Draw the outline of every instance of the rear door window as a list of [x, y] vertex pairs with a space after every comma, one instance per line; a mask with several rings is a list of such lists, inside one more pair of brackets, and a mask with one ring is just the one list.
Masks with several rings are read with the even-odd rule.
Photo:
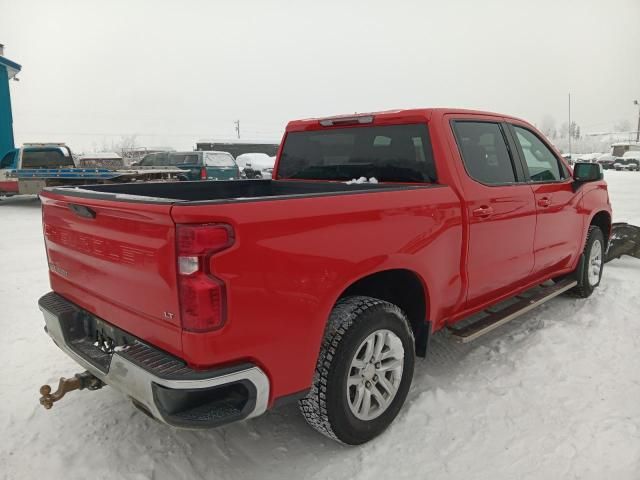
[[513, 125], [518, 145], [521, 149], [532, 182], [548, 182], [559, 181], [566, 177], [565, 169], [560, 167], [560, 162], [549, 148], [531, 131], [521, 127]]
[[514, 183], [516, 179], [514, 164], [508, 149], [502, 127], [499, 123], [491, 122], [465, 121], [453, 121], [453, 128], [457, 143], [459, 147], [465, 167], [469, 176], [481, 183], [489, 185], [498, 185]]

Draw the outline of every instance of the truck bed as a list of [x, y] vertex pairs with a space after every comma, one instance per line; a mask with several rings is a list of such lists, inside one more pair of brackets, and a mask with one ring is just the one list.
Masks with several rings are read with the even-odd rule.
[[237, 181], [204, 181], [149, 183], [136, 183], [82, 186], [78, 187], [60, 187], [49, 189], [52, 193], [70, 196], [108, 200], [150, 203], [176, 203], [180, 202], [221, 203], [264, 200], [293, 198], [341, 194], [350, 194], [367, 192], [433, 188], [435, 185], [377, 184], [370, 183], [362, 184], [347, 184], [343, 182], [274, 180], [241, 180]]

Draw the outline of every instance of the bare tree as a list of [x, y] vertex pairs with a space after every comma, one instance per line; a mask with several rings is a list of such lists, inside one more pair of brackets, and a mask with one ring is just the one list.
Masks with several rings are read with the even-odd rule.
[[137, 146], [137, 136], [134, 134], [128, 135], [121, 136], [120, 140], [112, 143], [112, 150], [117, 153], [123, 158], [130, 158], [134, 150]]
[[630, 121], [627, 119], [621, 119], [614, 124], [613, 129], [614, 132], [620, 132], [625, 133], [631, 131], [632, 129]]
[[563, 122], [560, 127], [559, 132], [560, 139], [561, 138], [565, 138], [569, 136], [570, 128], [568, 122]]
[[540, 129], [545, 136], [551, 139], [553, 139], [557, 136], [556, 123], [554, 118], [551, 115], [547, 114], [543, 117]]

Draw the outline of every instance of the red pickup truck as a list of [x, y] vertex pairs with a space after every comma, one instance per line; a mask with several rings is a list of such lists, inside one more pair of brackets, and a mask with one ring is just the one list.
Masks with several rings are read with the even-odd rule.
[[321, 433], [347, 444], [361, 444], [376, 436], [392, 422], [405, 400], [412, 378], [415, 356], [424, 356], [433, 333], [447, 327], [459, 341], [470, 341], [566, 290], [586, 298], [599, 283], [611, 226], [611, 206], [599, 164], [577, 164], [572, 171], [552, 145], [529, 123], [506, 115], [454, 109], [417, 109], [293, 121], [286, 126], [272, 180], [126, 184], [51, 188], [41, 194], [46, 247], [52, 291], [39, 300], [49, 336], [87, 371], [62, 381], [57, 392], [43, 385], [41, 403], [49, 408], [69, 390], [111, 385], [125, 393], [145, 413], [173, 427], [209, 427], [256, 416], [285, 401], [298, 400], [304, 417]]

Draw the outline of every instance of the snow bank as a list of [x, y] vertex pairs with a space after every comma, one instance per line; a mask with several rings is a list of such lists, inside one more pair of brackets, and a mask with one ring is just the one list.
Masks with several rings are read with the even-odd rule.
[[239, 155], [236, 159], [236, 162], [240, 168], [244, 169], [246, 166], [250, 166], [255, 170], [263, 170], [269, 168], [273, 168], [275, 164], [276, 157], [272, 156], [262, 153], [247, 153]]

